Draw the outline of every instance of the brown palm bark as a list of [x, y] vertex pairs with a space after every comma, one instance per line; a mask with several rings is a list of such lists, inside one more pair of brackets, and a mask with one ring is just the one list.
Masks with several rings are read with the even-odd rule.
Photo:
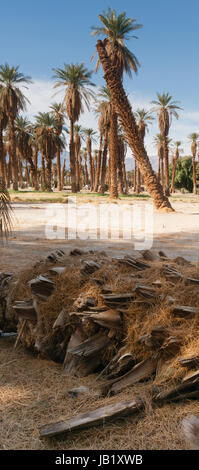
[[52, 190], [51, 183], [52, 185], [52, 162], [51, 158], [47, 157], [49, 158], [46, 158], [46, 187], [47, 191], [51, 192]]
[[167, 197], [163, 193], [163, 189], [158, 180], [155, 173], [152, 168], [151, 164], [145, 149], [144, 145], [139, 136], [137, 125], [131, 107], [124, 90], [123, 85], [116, 68], [111, 64], [103, 42], [98, 40], [96, 47], [99, 55], [100, 61], [104, 70], [104, 76], [111, 95], [111, 99], [118, 115], [130, 147], [134, 154], [136, 160], [144, 177], [146, 186], [149, 193], [153, 198], [156, 208], [161, 209], [163, 208], [171, 211], [173, 210]]
[[114, 107], [113, 103], [111, 103], [110, 124], [110, 140], [109, 147], [110, 169], [110, 185], [109, 190], [111, 199], [112, 198], [118, 198], [117, 178], [118, 156], [118, 141], [117, 128], [118, 130], [117, 121], [117, 114]]
[[191, 146], [192, 158], [193, 175], [193, 194], [197, 194], [196, 175], [196, 164], [195, 160], [196, 158], [197, 146], [196, 142], [192, 142]]
[[97, 158], [96, 176], [95, 179], [94, 192], [97, 192], [98, 190], [100, 175], [102, 159], [102, 155], [103, 141], [103, 136], [101, 132], [100, 137], [100, 144], [98, 153]]
[[65, 161], [67, 160], [64, 159], [62, 170], [62, 175], [61, 176], [62, 180], [61, 182], [62, 190], [64, 188], [65, 184]]
[[168, 141], [167, 136], [164, 135], [163, 138], [164, 136], [163, 150], [164, 148], [164, 157], [165, 175], [165, 195], [168, 196], [169, 196], [169, 158]]
[[76, 188], [76, 169], [75, 158], [75, 154], [74, 135], [74, 126], [73, 119], [70, 119], [70, 140], [69, 149], [70, 161], [71, 179], [72, 193], [76, 193], [77, 189]]
[[134, 192], [136, 192], [137, 182], [137, 163], [135, 157], [134, 160], [134, 180], [133, 184], [134, 188]]
[[99, 192], [103, 194], [104, 194], [105, 190], [105, 186], [106, 170], [107, 162], [108, 144], [108, 140], [109, 126], [107, 125], [105, 129], [104, 140], [104, 145], [102, 157], [101, 175], [100, 180], [100, 185]]
[[60, 154], [61, 154], [59, 146], [57, 146], [56, 151], [57, 168], [57, 185], [58, 191], [61, 191], [62, 190], [61, 177], [61, 161]]
[[16, 153], [16, 142], [15, 131], [14, 120], [11, 114], [9, 121], [10, 123], [10, 140], [11, 138], [10, 145], [10, 150], [12, 166], [12, 173], [13, 189], [17, 191], [18, 189], [18, 169]]
[[5, 159], [3, 143], [3, 129], [1, 125], [0, 126], [0, 176], [1, 180], [6, 181], [5, 178]]
[[43, 187], [45, 187], [46, 181], [46, 174], [45, 159], [43, 152], [41, 155], [41, 161], [42, 165], [41, 170], [41, 180]]

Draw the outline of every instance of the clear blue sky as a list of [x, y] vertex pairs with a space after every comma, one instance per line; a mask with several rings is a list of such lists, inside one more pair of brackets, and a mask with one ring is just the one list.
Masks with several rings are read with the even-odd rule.
[[[157, 0], [115, 0], [111, 1], [79, 0], [72, 1], [64, 0], [35, 0], [30, 2], [23, 0], [2, 2], [0, 13], [0, 42], [1, 46], [0, 63], [7, 61], [10, 65], [20, 64], [20, 70], [37, 80], [49, 80], [52, 76], [52, 68], [62, 66], [64, 62], [85, 62], [88, 68], [94, 67], [90, 60], [95, 48], [96, 39], [90, 36], [91, 26], [99, 24], [98, 14], [109, 7], [115, 8], [117, 12], [125, 11], [129, 17], [136, 18], [137, 22], [143, 24], [143, 28], [138, 31], [139, 40], [132, 39], [128, 42], [128, 46], [135, 54], [140, 62], [141, 66], [139, 73], [133, 80], [125, 79], [125, 86], [129, 94], [140, 94], [144, 98], [154, 98], [157, 91], [162, 92], [167, 91], [171, 93], [176, 100], [180, 100], [183, 108], [186, 112], [199, 111], [199, 95], [198, 91], [199, 73], [198, 49], [199, 43], [199, 0], [168, 0], [164, 2]], [[97, 84], [103, 83], [102, 72], [93, 77]], [[199, 124], [196, 120], [197, 114], [194, 123], [196, 128]]]

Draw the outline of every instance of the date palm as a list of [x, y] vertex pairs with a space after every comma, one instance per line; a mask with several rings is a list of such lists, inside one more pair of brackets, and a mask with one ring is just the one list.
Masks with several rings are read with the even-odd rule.
[[95, 142], [96, 142], [96, 132], [91, 128], [87, 128], [83, 130], [84, 136], [84, 137], [86, 140], [86, 144], [87, 152], [89, 159], [90, 177], [90, 181], [91, 191], [93, 191], [94, 187], [94, 164], [92, 156], [92, 143]]
[[64, 148], [64, 143], [60, 135], [57, 134], [57, 128], [56, 130], [57, 121], [53, 118], [51, 114], [47, 112], [45, 113], [40, 112], [36, 117], [36, 121], [35, 130], [36, 128], [38, 146], [46, 161], [46, 185], [48, 191], [52, 191], [51, 185], [52, 169], [52, 162], [55, 157], [58, 145], [60, 150]]
[[[17, 116], [15, 120], [15, 128], [16, 142], [16, 146], [18, 153], [19, 158], [23, 159], [26, 163], [29, 163], [30, 167], [31, 175], [31, 179], [34, 189], [37, 189], [36, 179], [37, 181], [36, 169], [35, 165], [33, 161], [32, 137], [32, 134], [33, 130], [31, 122], [25, 117], [21, 116]], [[20, 166], [20, 162], [18, 162], [19, 167]]]
[[175, 179], [176, 167], [177, 161], [179, 158], [180, 151], [182, 154], [183, 150], [179, 147], [181, 146], [181, 141], [176, 141], [175, 144], [174, 156], [173, 160], [172, 169], [172, 177], [171, 188], [171, 192], [174, 193], [175, 191]]
[[[105, 183], [106, 173], [107, 159], [108, 147], [109, 137], [110, 125], [111, 103], [111, 96], [108, 87], [102, 86], [97, 96], [102, 99], [99, 101], [98, 106], [96, 110], [100, 117], [99, 118], [98, 125], [100, 133], [103, 135], [103, 145], [102, 158], [100, 174], [100, 186], [99, 191], [103, 194], [105, 190]], [[113, 188], [112, 190], [109, 186], [109, 190], [112, 195], [113, 192]], [[112, 180], [113, 182], [113, 177]]]
[[74, 124], [78, 121], [80, 116], [83, 111], [83, 105], [84, 103], [89, 110], [90, 99], [94, 97], [94, 94], [90, 87], [94, 86], [94, 83], [91, 82], [92, 71], [88, 71], [82, 62], [81, 64], [64, 64], [64, 68], [53, 69], [54, 77], [57, 81], [54, 87], [64, 87], [66, 91], [65, 94], [65, 100], [64, 98], [66, 112], [70, 122], [70, 143], [69, 147], [70, 161], [71, 172], [72, 186], [72, 192], [76, 192], [76, 177], [75, 156], [74, 133]]
[[[64, 115], [63, 104], [61, 103], [54, 102], [50, 107], [51, 113], [54, 119], [56, 124], [55, 131], [59, 137], [62, 134], [64, 122]], [[58, 145], [56, 150], [57, 162], [57, 175], [58, 191], [61, 191], [62, 187], [61, 182], [61, 163], [60, 146]]]
[[118, 114], [127, 141], [140, 167], [142, 175], [145, 179], [145, 183], [150, 195], [153, 197], [156, 208], [171, 211], [173, 210], [167, 197], [163, 194], [163, 190], [153, 170], [145, 148], [139, 136], [135, 118], [123, 87], [121, 79], [117, 69], [111, 66], [111, 62], [107, 53], [104, 42], [98, 40], [96, 46], [99, 58], [103, 68], [106, 81], [111, 94], [111, 100]]
[[[140, 138], [144, 145], [144, 140], [146, 132], [146, 129], [148, 129], [148, 123], [152, 123], [150, 122], [154, 119], [150, 111], [148, 111], [142, 108], [143, 109], [138, 109], [135, 111], [135, 115], [137, 122], [138, 127], [138, 131]], [[137, 172], [137, 178], [136, 191], [138, 194], [140, 193], [141, 177], [139, 166], [138, 165]]]
[[13, 189], [16, 190], [18, 189], [18, 171], [16, 153], [16, 141], [14, 121], [19, 111], [23, 111], [26, 107], [27, 99], [24, 95], [19, 87], [21, 85], [25, 87], [25, 85], [32, 82], [29, 76], [25, 76], [24, 74], [19, 71], [19, 66], [14, 66], [10, 67], [7, 63], [4, 65], [0, 65], [0, 106], [8, 118], [10, 127], [11, 145], [12, 173], [13, 185]]
[[[136, 56], [125, 46], [125, 41], [130, 39], [131, 34], [143, 26], [138, 24], [135, 19], [127, 18], [125, 11], [117, 15], [115, 9], [111, 9], [109, 8], [105, 13], [97, 15], [102, 24], [103, 25], [96, 27], [92, 27], [92, 36], [105, 36], [104, 45], [111, 64], [112, 66], [116, 67], [118, 74], [122, 81], [124, 70], [130, 77], [134, 71], [136, 74], [140, 65]], [[117, 135], [117, 114], [112, 101], [111, 102], [110, 127], [110, 159], [111, 181], [110, 196], [114, 198], [118, 197], [117, 182], [117, 168], [118, 164], [117, 157], [118, 148]], [[98, 59], [96, 69], [98, 70], [100, 63], [100, 59]]]
[[162, 134], [158, 133], [154, 138], [154, 144], [157, 149], [158, 153], [158, 178], [164, 190], [164, 140]]
[[197, 149], [197, 145], [199, 138], [199, 134], [195, 132], [189, 135], [188, 138], [191, 143], [192, 160], [193, 170], [193, 193], [196, 194], [197, 194], [196, 177], [196, 161], [195, 163]]
[[164, 140], [164, 152], [165, 174], [165, 194], [169, 197], [169, 161], [168, 140], [168, 135], [172, 120], [172, 117], [179, 118], [177, 111], [183, 109], [178, 106], [179, 101], [174, 101], [172, 96], [167, 93], [162, 94], [157, 93], [157, 100], [151, 101], [155, 106], [153, 109], [153, 111], [158, 113], [158, 120], [159, 128]]
[[81, 125], [76, 124], [74, 127], [74, 132], [75, 136], [74, 140], [75, 150], [76, 171], [76, 181], [77, 191], [80, 191], [81, 181], [80, 183], [81, 177], [81, 154], [80, 156], [81, 150], [81, 137], [84, 131], [83, 130]]

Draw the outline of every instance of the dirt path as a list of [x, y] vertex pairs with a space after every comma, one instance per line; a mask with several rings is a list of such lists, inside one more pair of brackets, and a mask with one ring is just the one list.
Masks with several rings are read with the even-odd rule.
[[[122, 253], [130, 253], [136, 247], [135, 242], [144, 236], [144, 220], [138, 238], [136, 235], [132, 240], [118, 239], [103, 239], [97, 240], [89, 239], [85, 240], [79, 239], [66, 239], [55, 240], [46, 238], [46, 225], [49, 219], [49, 209], [55, 211], [50, 215], [56, 214], [58, 205], [54, 204], [53, 205], [24, 203], [15, 203], [13, 207], [15, 216], [14, 223], [14, 231], [7, 244], [0, 248], [1, 270], [7, 269], [12, 271], [21, 270], [28, 265], [38, 260], [52, 250], [58, 247], [63, 247], [67, 253], [75, 247], [104, 250], [111, 255]], [[172, 203], [177, 212], [169, 214], [154, 212], [153, 217], [153, 236], [152, 249], [156, 251], [162, 250], [172, 257], [179, 256], [183, 256], [192, 261], [199, 261], [199, 203], [179, 202]], [[134, 202], [134, 207], [140, 207], [141, 211], [146, 203], [143, 201], [138, 203]], [[141, 243], [141, 249], [145, 247]]]

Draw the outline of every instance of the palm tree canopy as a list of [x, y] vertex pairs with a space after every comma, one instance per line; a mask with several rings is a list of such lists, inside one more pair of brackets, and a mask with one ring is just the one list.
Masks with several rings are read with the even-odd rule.
[[24, 95], [18, 86], [22, 84], [26, 89], [25, 84], [32, 83], [30, 76], [25, 76], [23, 73], [19, 72], [19, 66], [11, 67], [6, 63], [5, 65], [0, 65], [0, 106], [8, 116], [15, 118], [19, 110], [23, 110], [26, 108], [26, 104], [28, 100]]
[[197, 142], [199, 138], [199, 134], [195, 132], [193, 133], [191, 133], [188, 137], [188, 139], [192, 142], [197, 143]]
[[155, 100], [150, 102], [156, 106], [152, 109], [152, 112], [157, 112], [158, 114], [158, 118], [160, 131], [163, 135], [167, 136], [169, 132], [170, 124], [171, 126], [172, 117], [173, 115], [176, 119], [180, 118], [176, 110], [182, 110], [182, 108], [178, 106], [179, 101], [174, 101], [172, 96], [167, 93], [163, 93], [162, 95], [158, 93], [157, 92], [157, 96], [158, 100]]
[[64, 68], [53, 69], [54, 77], [57, 81], [53, 88], [56, 88], [61, 86], [66, 88], [65, 100], [66, 110], [68, 117], [75, 122], [78, 120], [80, 115], [83, 110], [83, 103], [87, 104], [86, 105], [87, 109], [89, 109], [90, 99], [94, 98], [94, 94], [90, 87], [96, 86], [91, 80], [92, 72], [87, 69], [82, 62], [81, 64], [64, 64]]
[[[117, 66], [117, 67], [122, 77], [124, 69], [128, 75], [131, 76], [133, 70], [136, 74], [140, 65], [135, 55], [124, 45], [124, 41], [128, 40], [132, 37], [137, 39], [137, 36], [131, 34], [142, 27], [142, 25], [137, 23], [135, 19], [129, 18], [126, 16], [126, 12], [122, 12], [117, 16], [115, 9], [109, 9], [105, 12], [103, 14], [99, 14], [98, 17], [102, 24], [102, 26], [92, 27], [92, 36], [101, 35], [105, 36], [106, 40], [106, 49], [109, 56], [113, 65]], [[98, 59], [96, 69], [97, 71], [99, 68], [100, 62]]]

